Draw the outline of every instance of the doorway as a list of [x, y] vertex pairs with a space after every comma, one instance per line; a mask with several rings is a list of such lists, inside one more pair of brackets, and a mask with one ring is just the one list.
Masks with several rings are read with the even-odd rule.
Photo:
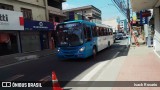
[[40, 35], [41, 47], [42, 50], [47, 49], [49, 49], [49, 45], [48, 32], [40, 32]]

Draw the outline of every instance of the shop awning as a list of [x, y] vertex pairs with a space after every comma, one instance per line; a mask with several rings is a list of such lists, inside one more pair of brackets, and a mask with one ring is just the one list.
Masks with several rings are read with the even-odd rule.
[[149, 9], [154, 9], [152, 8], [156, 7], [160, 6], [160, 0], [131, 0], [131, 4], [133, 11], [137, 11]]

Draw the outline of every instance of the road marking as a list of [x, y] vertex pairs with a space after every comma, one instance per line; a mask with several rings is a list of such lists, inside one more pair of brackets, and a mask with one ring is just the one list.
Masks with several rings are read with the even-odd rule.
[[24, 77], [24, 75], [17, 75], [13, 76], [7, 79], [6, 81], [14, 81], [19, 78]]
[[106, 61], [104, 62], [99, 63], [99, 65], [97, 66], [92, 70], [85, 76], [79, 81], [89, 81], [101, 68], [109, 62], [110, 61]]
[[160, 56], [156, 51], [155, 49], [154, 52], [160, 59]]
[[117, 57], [120, 52], [118, 52], [111, 58], [113, 59]]
[[41, 84], [45, 84], [47, 82], [52, 80], [50, 79], [52, 79], [50, 75], [47, 76], [39, 80], [41, 82], [43, 83]]
[[22, 61], [10, 64], [9, 65], [1, 66], [0, 69], [12, 66], [16, 65], [27, 62], [32, 61], [34, 60], [25, 60], [27, 61]]
[[[91, 80], [92, 77], [101, 69], [108, 63], [110, 63], [110, 61], [106, 61], [99, 63], [99, 65], [98, 65], [86, 75], [79, 81], [87, 81]], [[112, 59], [116, 58], [120, 52], [117, 52], [113, 57]]]

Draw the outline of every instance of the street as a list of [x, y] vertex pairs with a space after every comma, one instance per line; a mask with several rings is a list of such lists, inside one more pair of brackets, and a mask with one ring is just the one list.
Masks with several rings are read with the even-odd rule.
[[90, 57], [84, 60], [85, 59], [71, 60], [61, 60], [59, 59], [55, 56], [54, 55], [45, 57], [40, 59], [27, 62], [16, 65], [3, 68], [0, 69], [0, 80], [3, 81], [51, 81], [51, 75], [52, 71], [55, 71], [58, 79], [60, 81], [69, 81], [73, 80], [78, 81], [88, 80], [92, 81], [92, 78], [89, 79], [86, 77], [88, 73], [92, 71], [93, 69], [97, 67], [100, 62], [104, 62], [107, 61], [106, 65], [105, 64], [99, 69], [96, 69], [99, 71], [95, 71], [98, 73], [94, 73], [95, 75], [102, 72], [104, 66], [109, 65], [109, 62], [113, 61], [111, 60], [113, 59], [122, 56], [127, 56], [128, 52], [128, 48], [126, 48], [127, 40], [127, 39], [123, 40], [117, 40], [116, 43], [109, 48], [106, 49], [102, 51], [97, 54], [96, 59], [93, 59]]
[[86, 0], [22, 0], [0, 0], [0, 90], [160, 90], [160, 17], [160, 0]]

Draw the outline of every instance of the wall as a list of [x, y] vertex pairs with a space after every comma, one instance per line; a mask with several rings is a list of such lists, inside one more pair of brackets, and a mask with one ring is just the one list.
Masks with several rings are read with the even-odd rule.
[[[18, 1], [26, 3], [35, 4], [33, 5], [43, 6], [41, 7], [45, 6], [44, 1], [45, 0], [16, 0]], [[10, 1], [11, 1], [12, 0], [10, 0]]]
[[154, 41], [154, 47], [156, 51], [160, 51], [160, 9], [158, 8], [154, 8], [154, 15], [155, 19], [154, 17], [155, 21], [154, 19], [155, 23], [154, 21], [155, 26], [155, 30]]
[[101, 13], [92, 8], [89, 8], [85, 9], [80, 9], [73, 11], [64, 11], [64, 14], [67, 15], [67, 19], [69, 19], [69, 12], [74, 12], [74, 14], [79, 14], [75, 16], [76, 18], [79, 17], [79, 19], [82, 19], [82, 17], [77, 16], [79, 15], [82, 15], [86, 17], [88, 21], [89, 19], [90, 21], [91, 22], [101, 24], [102, 24], [102, 20], [101, 19], [96, 17], [95, 15], [99, 16], [100, 17], [101, 17]]
[[[38, 0], [40, 1], [36, 4], [41, 5], [42, 5], [42, 6], [37, 6], [33, 4], [27, 4], [30, 3], [33, 3], [31, 2], [36, 3], [35, 1], [37, 0], [32, 0], [34, 1], [30, 0], [0, 0], [0, 3], [11, 5], [13, 5], [14, 9], [14, 11], [21, 11], [21, 7], [22, 8], [32, 9], [33, 20], [42, 21], [46, 21], [46, 17], [45, 12], [46, 14], [45, 10], [45, 6], [44, 8], [43, 6], [43, 3], [44, 5], [43, 0]], [[25, 2], [27, 2], [28, 2], [28, 3], [24, 3]], [[23, 2], [19, 2], [22, 1], [23, 1]]]

